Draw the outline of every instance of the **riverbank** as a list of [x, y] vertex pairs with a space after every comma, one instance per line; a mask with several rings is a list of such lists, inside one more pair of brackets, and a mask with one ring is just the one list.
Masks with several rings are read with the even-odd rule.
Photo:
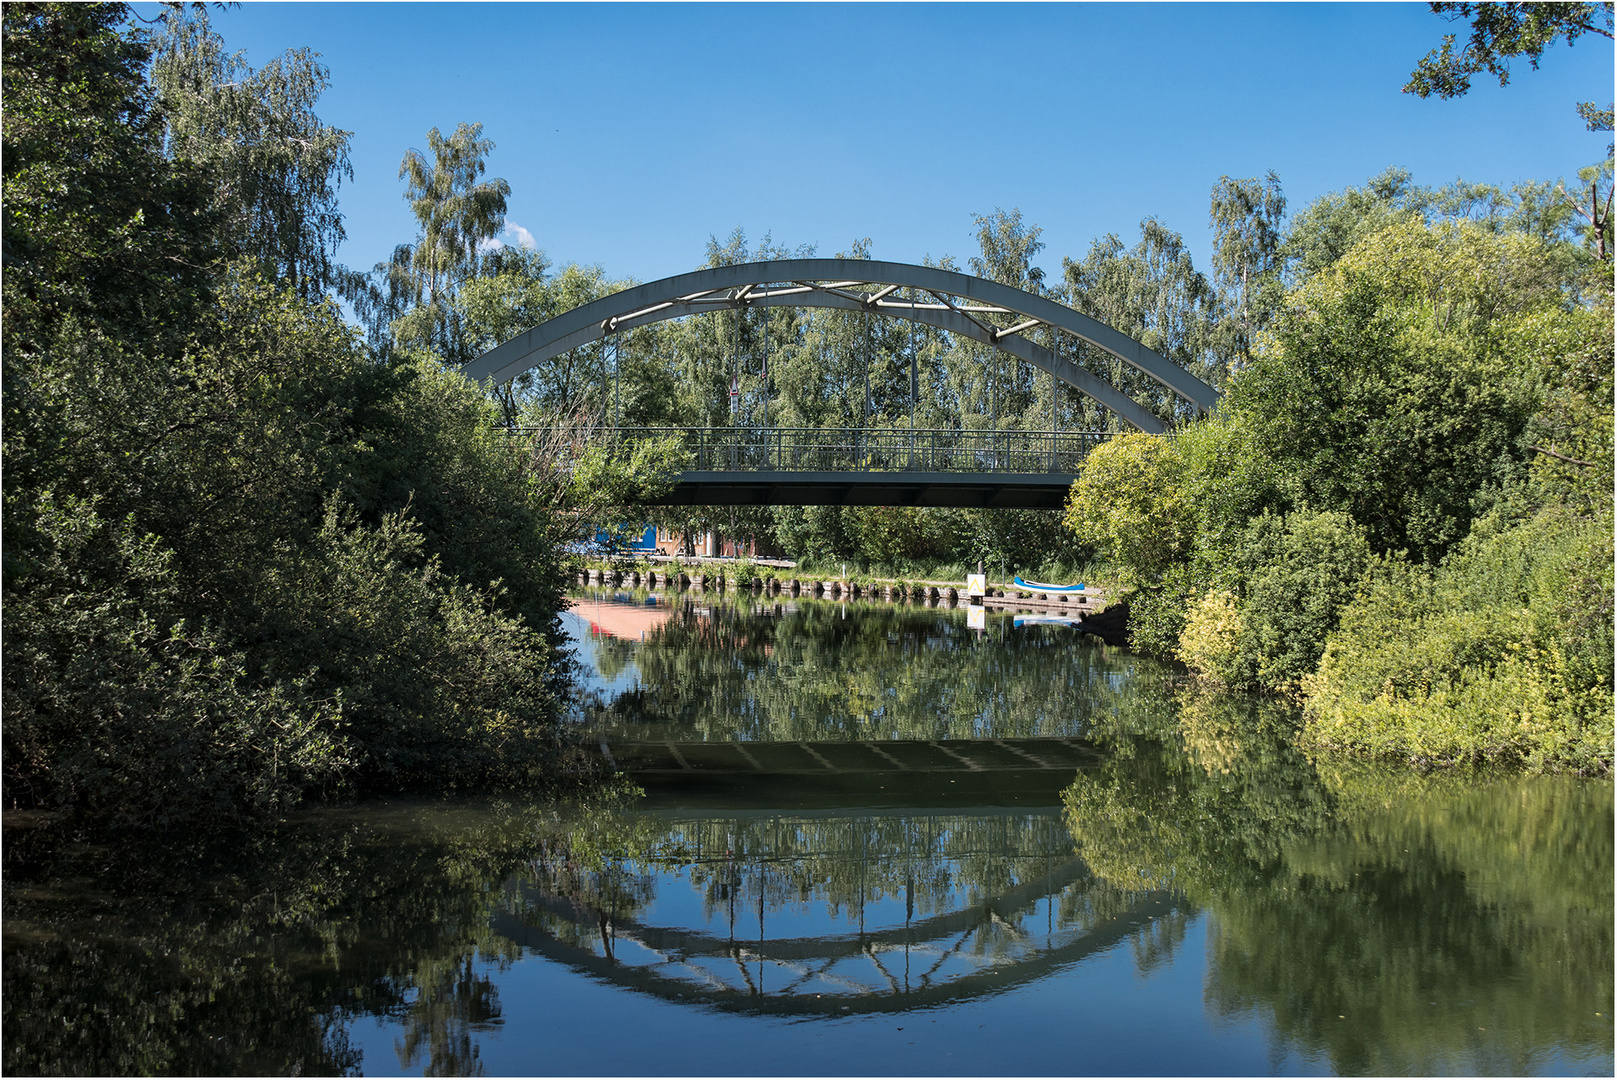
[[[783, 576], [774, 572], [760, 573], [755, 569], [725, 572], [725, 567], [684, 564], [676, 568], [644, 570], [586, 569], [576, 575], [577, 584], [587, 586], [617, 586], [703, 590], [741, 590], [798, 596], [926, 602], [969, 603], [973, 600], [963, 583], [931, 580], [866, 579], [812, 579]], [[1081, 615], [1096, 615], [1108, 607], [1107, 597], [1099, 589], [1072, 594], [1034, 592], [991, 581], [980, 603], [986, 607], [1034, 612], [1063, 612]]]
[[[580, 570], [574, 575], [579, 585], [619, 585], [692, 588], [746, 588], [804, 595], [886, 599], [968, 600], [970, 596], [966, 582], [929, 577], [911, 579], [854, 574], [839, 577], [820, 574], [796, 574], [797, 563], [790, 560], [666, 557], [648, 557], [629, 567], [593, 565]], [[1030, 610], [1099, 612], [1110, 602], [1104, 589], [1088, 589], [1076, 594], [1030, 591], [1012, 583], [987, 581], [983, 604], [995, 607], [1026, 606]]]

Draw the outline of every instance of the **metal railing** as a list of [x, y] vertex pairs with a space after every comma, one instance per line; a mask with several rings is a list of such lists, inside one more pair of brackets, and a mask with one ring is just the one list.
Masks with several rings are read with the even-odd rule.
[[781, 428], [715, 427], [709, 428], [611, 427], [597, 430], [597, 442], [628, 448], [647, 440], [677, 436], [693, 457], [688, 470], [700, 472], [744, 471], [1034, 473], [1077, 474], [1085, 456], [1114, 433], [1089, 431], [960, 430], [956, 429]]

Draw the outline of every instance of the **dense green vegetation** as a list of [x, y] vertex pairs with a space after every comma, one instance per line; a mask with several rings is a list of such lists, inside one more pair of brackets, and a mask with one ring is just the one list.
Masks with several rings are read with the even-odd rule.
[[1214, 415], [1182, 427], [1171, 441], [1126, 435], [1092, 453], [1068, 503], [1067, 524], [1110, 568], [1106, 576], [1131, 593], [1135, 647], [1181, 659], [1208, 679], [1239, 689], [1301, 693], [1306, 699], [1304, 738], [1310, 745], [1428, 764], [1495, 762], [1596, 774], [1610, 773], [1612, 738], [1613, 337], [1609, 219], [1578, 227], [1579, 203], [1549, 184], [1523, 184], [1510, 192], [1462, 183], [1432, 192], [1394, 169], [1361, 187], [1325, 197], [1298, 214], [1281, 234], [1259, 335]]
[[[255, 68], [228, 52], [201, 9], [174, 7], [146, 26], [123, 5], [8, 5], [4, 25], [4, 779], [10, 803], [95, 829], [213, 823], [278, 812], [310, 793], [554, 778], [571, 770], [557, 706], [566, 668], [551, 640], [569, 542], [639, 499], [680, 463], [676, 442], [649, 442], [623, 463], [589, 445], [597, 424], [1119, 429], [1099, 406], [1020, 361], [943, 332], [838, 310], [754, 309], [646, 326], [566, 354], [487, 394], [455, 375], [454, 366], [527, 325], [632, 283], [497, 243], [510, 185], [483, 175], [491, 141], [471, 122], [404, 154], [400, 176], [419, 234], [367, 273], [335, 262], [349, 137], [313, 113], [328, 75], [305, 49]], [[1132, 247], [1110, 234], [1048, 283], [1035, 265], [1041, 230], [1013, 209], [979, 216], [970, 272], [1050, 296], [1104, 320], [1228, 391], [1226, 407], [1168, 440], [1119, 439], [1094, 457], [1065, 520], [1058, 513], [898, 508], [689, 508], [659, 512], [659, 524], [765, 538], [791, 555], [920, 575], [928, 563], [1057, 576], [1104, 557], [1116, 584], [1135, 590], [1135, 641], [1238, 687], [1307, 689], [1315, 743], [1429, 761], [1487, 758], [1596, 772], [1609, 768], [1611, 673], [1611, 246], [1599, 196], [1610, 162], [1593, 174], [1589, 206], [1550, 183], [1422, 189], [1398, 169], [1315, 203], [1287, 223], [1279, 178], [1221, 179], [1211, 193], [1216, 248], [1210, 274], [1195, 269], [1182, 237], [1151, 218]], [[1064, 345], [1063, 352], [1174, 422], [1191, 420], [1183, 402], [1100, 352]], [[710, 242], [704, 266], [812, 253], [737, 234]]]
[[1308, 737], [1317, 745], [1427, 761], [1493, 760], [1591, 772], [1609, 771], [1612, 730], [1612, 355], [1609, 264], [1586, 265], [1561, 243], [1468, 222], [1399, 220], [1363, 237], [1335, 262], [1298, 284], [1214, 417], [1183, 429], [1171, 443], [1134, 436], [1117, 440], [1093, 454], [1068, 506], [1073, 529], [1114, 562], [1117, 581], [1136, 589], [1134, 642], [1148, 651], [1172, 653], [1209, 677], [1238, 688], [1306, 691]]
[[[4, 223], [4, 768], [8, 807], [41, 810], [75, 828], [210, 826], [282, 810], [307, 793], [557, 776], [566, 753], [555, 705], [560, 667], [547, 634], [562, 598], [561, 547], [571, 525], [515, 444], [494, 434], [497, 406], [429, 355], [369, 353], [326, 296], [342, 275], [330, 260], [341, 224], [331, 217], [331, 192], [346, 169], [346, 134], [322, 126], [307, 110], [325, 75], [305, 54], [254, 74], [226, 61], [204, 25], [173, 12], [155, 34], [129, 29], [121, 6], [15, 4], [5, 8]], [[275, 156], [292, 144], [319, 148], [319, 160], [291, 165]], [[286, 143], [290, 129], [312, 134], [312, 142]]]

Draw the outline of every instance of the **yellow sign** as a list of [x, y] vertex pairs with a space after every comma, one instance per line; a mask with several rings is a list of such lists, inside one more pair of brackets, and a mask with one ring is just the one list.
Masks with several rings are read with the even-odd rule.
[[967, 592], [970, 597], [982, 597], [986, 595], [986, 574], [968, 574], [967, 583]]

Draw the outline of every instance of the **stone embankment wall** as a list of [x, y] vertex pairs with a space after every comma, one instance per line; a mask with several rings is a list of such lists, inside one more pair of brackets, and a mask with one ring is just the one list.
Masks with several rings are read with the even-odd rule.
[[[962, 586], [924, 582], [883, 582], [871, 583], [756, 576], [728, 577], [722, 571], [690, 573], [684, 570], [614, 571], [591, 569], [578, 574], [578, 585], [705, 591], [747, 590], [759, 594], [917, 602], [952, 606], [971, 602]], [[1084, 628], [1117, 645], [1126, 642], [1128, 604], [1107, 605], [1097, 592], [1069, 596], [1060, 594], [1032, 593], [1001, 586], [991, 586], [983, 606], [1005, 610], [1073, 615], [1084, 619]]]

